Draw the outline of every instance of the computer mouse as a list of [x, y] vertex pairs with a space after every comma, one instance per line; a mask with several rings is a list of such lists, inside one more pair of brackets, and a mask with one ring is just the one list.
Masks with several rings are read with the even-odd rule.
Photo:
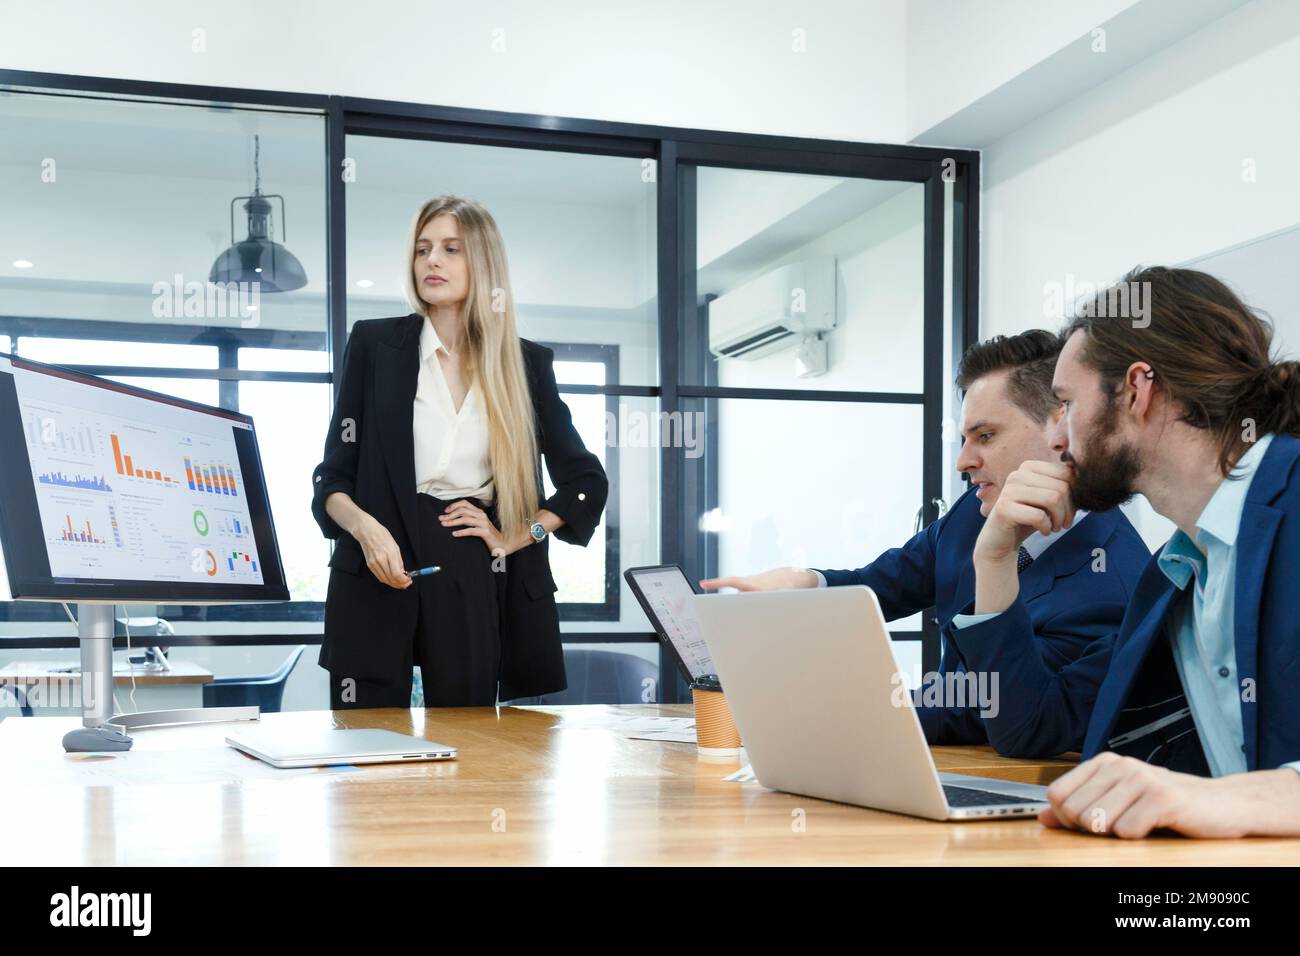
[[133, 739], [122, 732], [103, 727], [95, 728], [81, 727], [68, 732], [63, 738], [63, 745], [66, 752], [105, 752], [130, 750], [133, 744]]

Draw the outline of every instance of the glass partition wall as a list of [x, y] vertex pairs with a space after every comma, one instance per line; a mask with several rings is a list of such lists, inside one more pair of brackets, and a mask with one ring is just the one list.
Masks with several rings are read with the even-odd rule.
[[[644, 697], [672, 702], [686, 692], [621, 578], [626, 567], [676, 562], [692, 577], [748, 573], [775, 565], [859, 567], [936, 517], [958, 486], [943, 474], [953, 459], [951, 368], [975, 333], [978, 154], [965, 151], [807, 140], [477, 111], [391, 102], [0, 71], [0, 134], [20, 146], [0, 157], [0, 348], [251, 413], [259, 429], [293, 600], [284, 606], [158, 609], [177, 624], [177, 643], [318, 641], [329, 548], [309, 515], [310, 473], [319, 457], [348, 329], [359, 319], [408, 314], [401, 283], [407, 230], [421, 203], [444, 192], [474, 197], [492, 212], [505, 236], [522, 335], [553, 348], [560, 389], [586, 444], [600, 456], [612, 483], [606, 518], [587, 549], [552, 543], [565, 644], [634, 655], [659, 674]], [[212, 302], [206, 292], [225, 254], [260, 228], [290, 257], [279, 262], [286, 288], [246, 301]], [[35, 646], [71, 645], [68, 626], [45, 605], [0, 605], [0, 640]], [[935, 664], [936, 632], [926, 613], [896, 625], [900, 662], [913, 671]]]
[[[325, 215], [325, 117], [320, 111], [205, 106], [110, 96], [80, 90], [20, 91], [0, 95], [0, 245], [0, 329], [12, 354], [71, 367], [145, 388], [254, 415], [292, 602], [285, 606], [157, 608], [183, 632], [188, 621], [207, 634], [229, 626], [319, 631], [329, 547], [302, 503], [330, 412]], [[257, 289], [226, 268], [227, 253], [250, 237], [250, 202], [255, 193], [271, 210], [251, 228], [266, 226], [275, 256]], [[56, 605], [0, 605], [0, 619], [67, 621]], [[33, 628], [6, 628], [5, 634], [29, 635]]]

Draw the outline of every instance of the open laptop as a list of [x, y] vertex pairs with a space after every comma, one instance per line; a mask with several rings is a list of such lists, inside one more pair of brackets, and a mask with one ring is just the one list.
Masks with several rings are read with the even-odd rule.
[[758, 781], [767, 788], [942, 821], [1033, 816], [1046, 806], [1046, 787], [957, 774], [938, 774], [891, 647], [891, 641], [876, 595], [864, 586], [695, 596], [696, 613]]
[[274, 728], [263, 725], [240, 731], [225, 738], [228, 745], [278, 768], [299, 768], [306, 767], [443, 760], [454, 759], [458, 753], [456, 748], [419, 738], [381, 729], [331, 729]]

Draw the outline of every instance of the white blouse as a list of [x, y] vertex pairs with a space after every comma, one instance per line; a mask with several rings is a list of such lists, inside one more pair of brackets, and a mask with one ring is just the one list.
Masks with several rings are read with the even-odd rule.
[[424, 318], [420, 341], [420, 362], [413, 421], [414, 457], [417, 491], [442, 499], [474, 497], [490, 503], [494, 495], [489, 453], [488, 428], [486, 413], [477, 381], [472, 384], [458, 413], [436, 353], [440, 349], [446, 350], [429, 320]]

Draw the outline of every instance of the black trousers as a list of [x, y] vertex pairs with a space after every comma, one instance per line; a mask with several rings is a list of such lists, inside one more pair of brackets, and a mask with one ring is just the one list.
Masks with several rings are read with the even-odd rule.
[[[453, 536], [452, 532], [465, 526], [444, 527], [437, 518], [456, 500], [469, 500], [497, 524], [495, 507], [475, 498], [443, 500], [419, 494], [419, 567], [438, 565], [443, 571], [415, 578], [419, 610], [415, 632], [411, 636], [414, 662], [421, 670], [425, 706], [491, 706], [496, 703], [501, 659], [501, 618], [505, 595], [505, 560], [492, 558], [483, 539], [473, 535]], [[389, 682], [330, 673], [331, 709], [410, 706], [413, 673], [407, 669], [397, 681]]]

